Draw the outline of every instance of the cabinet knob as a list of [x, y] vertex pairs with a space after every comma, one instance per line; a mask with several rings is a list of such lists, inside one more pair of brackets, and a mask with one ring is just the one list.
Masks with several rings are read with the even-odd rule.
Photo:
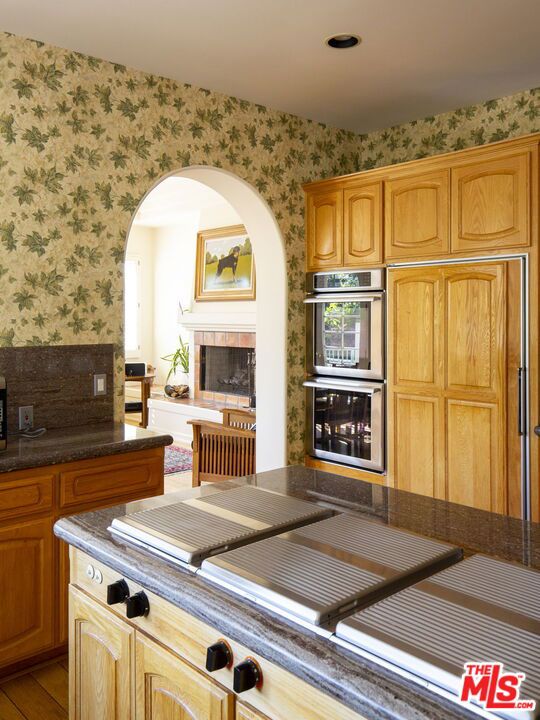
[[124, 602], [129, 595], [129, 588], [126, 581], [121, 579], [107, 586], [107, 604], [112, 605]]
[[130, 619], [147, 615], [150, 609], [148, 597], [144, 591], [140, 591], [126, 599], [126, 617]]
[[236, 693], [241, 693], [251, 689], [262, 684], [262, 672], [257, 662], [250, 658], [247, 658], [234, 668], [233, 683], [233, 688]]
[[207, 648], [206, 663], [206, 671], [213, 672], [222, 669], [232, 664], [233, 656], [229, 646], [224, 640], [220, 640]]

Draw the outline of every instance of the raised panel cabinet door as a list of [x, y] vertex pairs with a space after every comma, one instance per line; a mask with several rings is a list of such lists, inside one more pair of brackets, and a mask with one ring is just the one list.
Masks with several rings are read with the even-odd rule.
[[394, 436], [392, 440], [393, 454], [393, 464], [392, 473], [395, 478], [395, 485], [398, 489], [444, 499], [445, 495], [444, 462], [444, 424], [440, 398], [421, 395], [412, 395], [396, 392], [393, 396], [393, 430]]
[[136, 720], [234, 720], [234, 696], [176, 655], [137, 633], [136, 646], [136, 681], [137, 709]]
[[340, 189], [323, 193], [309, 194], [307, 198], [307, 262], [308, 270], [314, 270], [341, 266], [343, 259], [343, 247], [342, 227], [343, 219], [343, 193]]
[[134, 672], [134, 631], [126, 622], [70, 586], [70, 639], [69, 662], [70, 704], [70, 720], [131, 720], [135, 717], [133, 676]]
[[530, 245], [531, 171], [531, 152], [527, 150], [520, 153], [498, 159], [489, 160], [452, 169], [452, 235], [451, 246], [453, 252], [485, 250], [501, 248], [521, 247]]
[[385, 183], [385, 259], [410, 258], [410, 259], [447, 254], [449, 249], [449, 170], [441, 170], [390, 180]]
[[[506, 267], [504, 263], [486, 264], [450, 267], [444, 270], [446, 302], [446, 389], [462, 393], [467, 392], [485, 395], [490, 399], [497, 398], [501, 401], [506, 369]], [[512, 298], [514, 303], [520, 298]]]
[[493, 512], [506, 513], [506, 501], [504, 483], [504, 434], [501, 427], [500, 419], [501, 407], [496, 403], [484, 403], [453, 399], [448, 399], [447, 407], [447, 500]]
[[364, 264], [380, 264], [382, 260], [382, 182], [368, 184], [344, 190], [343, 262], [345, 266], [356, 266]]
[[236, 704], [236, 714], [235, 716], [236, 720], [269, 720], [268, 716], [261, 713], [252, 707], [245, 704], [246, 703], [238, 702]]
[[53, 599], [55, 574], [54, 569], [52, 520], [48, 518], [4, 526], [0, 530], [0, 587], [2, 591], [0, 618], [0, 667], [5, 666], [51, 648], [54, 642], [54, 616]]
[[442, 369], [441, 324], [443, 320], [443, 291], [442, 274], [438, 268], [407, 268], [390, 270], [388, 277], [389, 319], [389, 377], [391, 386], [412, 387], [429, 391], [440, 386], [442, 379]]

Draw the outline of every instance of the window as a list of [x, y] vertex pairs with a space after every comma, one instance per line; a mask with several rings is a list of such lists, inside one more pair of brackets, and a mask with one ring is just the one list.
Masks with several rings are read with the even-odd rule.
[[125, 290], [124, 294], [125, 304], [125, 321], [124, 325], [125, 339], [125, 352], [126, 358], [136, 358], [140, 356], [141, 342], [141, 301], [140, 260], [136, 257], [126, 257], [124, 274], [125, 280]]

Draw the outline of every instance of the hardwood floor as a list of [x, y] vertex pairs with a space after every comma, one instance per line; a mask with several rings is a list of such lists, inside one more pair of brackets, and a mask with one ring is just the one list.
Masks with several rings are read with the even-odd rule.
[[186, 472], [165, 475], [164, 480], [164, 493], [168, 493], [177, 491], [187, 489], [192, 487], [192, 474], [191, 470]]
[[66, 657], [59, 660], [37, 668], [26, 673], [4, 681], [0, 681], [0, 720], [68, 720], [68, 661]]

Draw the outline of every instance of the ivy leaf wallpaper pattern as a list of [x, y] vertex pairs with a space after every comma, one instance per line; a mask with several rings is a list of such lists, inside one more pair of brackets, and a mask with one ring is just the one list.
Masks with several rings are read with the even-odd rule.
[[416, 158], [539, 130], [539, 89], [363, 136], [333, 128], [210, 91], [128, 69], [123, 66], [7, 34], [0, 34], [0, 342], [1, 346], [113, 342], [116, 348], [116, 417], [123, 415], [123, 260], [129, 223], [143, 195], [164, 175], [185, 166], [199, 164], [225, 168], [252, 184], [270, 205], [279, 223], [286, 247], [289, 299], [288, 328], [288, 437], [290, 462], [299, 461], [303, 455], [304, 412], [303, 408], [304, 318], [303, 309], [304, 253], [303, 182]]

